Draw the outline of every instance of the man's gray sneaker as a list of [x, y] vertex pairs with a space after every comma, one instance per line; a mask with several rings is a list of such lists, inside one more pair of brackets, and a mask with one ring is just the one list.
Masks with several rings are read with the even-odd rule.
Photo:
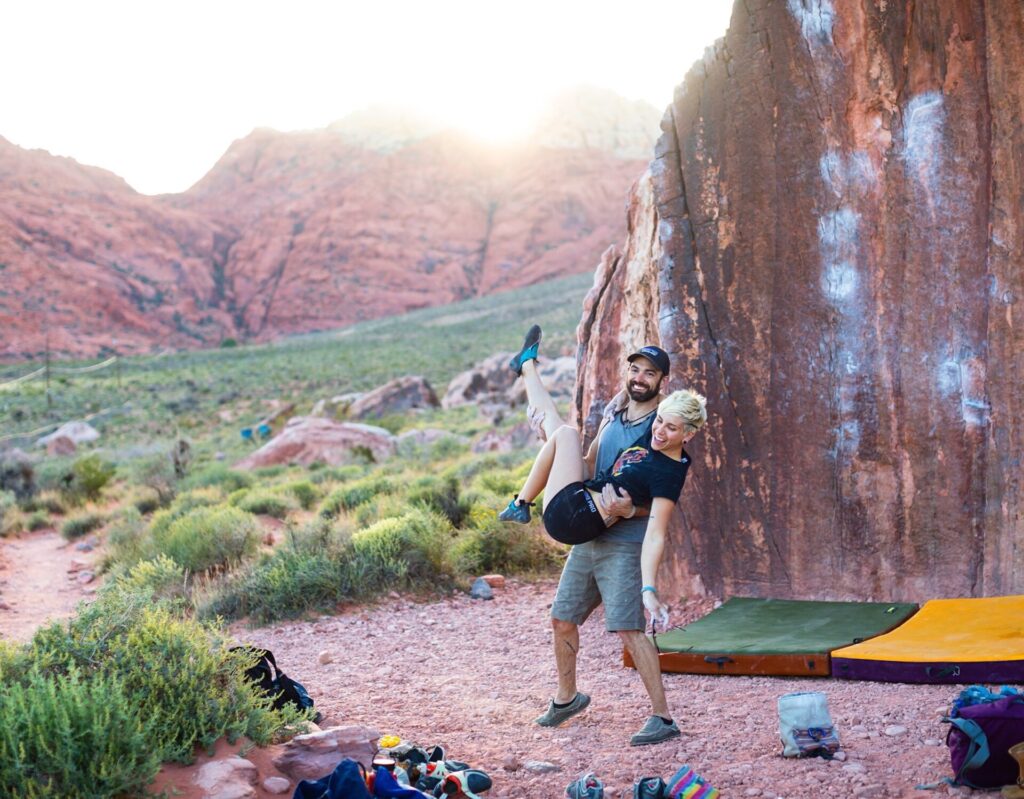
[[667, 723], [659, 716], [653, 715], [648, 719], [643, 728], [631, 737], [630, 744], [634, 746], [656, 744], [681, 735], [679, 728], [674, 721]]
[[549, 707], [545, 713], [535, 719], [536, 724], [546, 727], [554, 727], [561, 724], [573, 716], [583, 711], [590, 704], [590, 697], [582, 692], [578, 692], [572, 701], [563, 707], [556, 707], [554, 700], [550, 702]]

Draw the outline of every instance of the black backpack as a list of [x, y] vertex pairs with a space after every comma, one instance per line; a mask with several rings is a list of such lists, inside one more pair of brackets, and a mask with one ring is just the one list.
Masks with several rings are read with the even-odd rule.
[[[290, 678], [279, 669], [271, 651], [252, 647], [233, 647], [231, 651], [241, 651], [257, 656], [259, 659], [254, 666], [246, 670], [245, 674], [248, 680], [256, 684], [261, 690], [263, 694], [273, 699], [272, 707], [276, 710], [282, 708], [289, 703], [301, 710], [313, 708], [314, 702], [302, 684]], [[318, 722], [322, 715], [318, 712], [313, 721]]]

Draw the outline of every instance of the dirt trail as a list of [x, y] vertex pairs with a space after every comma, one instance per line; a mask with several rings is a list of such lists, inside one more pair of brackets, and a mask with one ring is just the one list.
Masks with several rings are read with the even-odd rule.
[[91, 572], [94, 553], [77, 551], [75, 543], [68, 543], [54, 529], [45, 529], [0, 540], [0, 639], [22, 642], [30, 639], [35, 630], [47, 621], [71, 616], [76, 605], [84, 599], [90, 598], [95, 591], [96, 582], [85, 582], [84, 572]]

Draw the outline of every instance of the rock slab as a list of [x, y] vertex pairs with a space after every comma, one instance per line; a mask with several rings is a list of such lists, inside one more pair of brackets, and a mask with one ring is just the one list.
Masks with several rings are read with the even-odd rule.
[[339, 465], [351, 461], [354, 456], [368, 454], [378, 461], [385, 459], [395, 452], [395, 438], [389, 431], [375, 426], [349, 422], [339, 422], [319, 417], [293, 417], [288, 422], [282, 432], [250, 455], [234, 465], [237, 469], [254, 469], [270, 465], [295, 463], [305, 465], [320, 462], [329, 465]]

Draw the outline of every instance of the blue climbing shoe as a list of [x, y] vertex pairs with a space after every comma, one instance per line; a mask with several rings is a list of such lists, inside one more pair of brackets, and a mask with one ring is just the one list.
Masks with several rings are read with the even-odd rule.
[[539, 345], [542, 336], [542, 332], [539, 325], [533, 325], [526, 334], [523, 346], [519, 352], [509, 362], [509, 366], [512, 371], [521, 377], [522, 371], [522, 367], [525, 362], [531, 360], [536, 360], [538, 356]]
[[530, 507], [535, 503], [520, 502], [517, 495], [508, 505], [505, 509], [498, 514], [498, 520], [505, 522], [514, 522], [524, 524], [529, 523], [531, 519]]

